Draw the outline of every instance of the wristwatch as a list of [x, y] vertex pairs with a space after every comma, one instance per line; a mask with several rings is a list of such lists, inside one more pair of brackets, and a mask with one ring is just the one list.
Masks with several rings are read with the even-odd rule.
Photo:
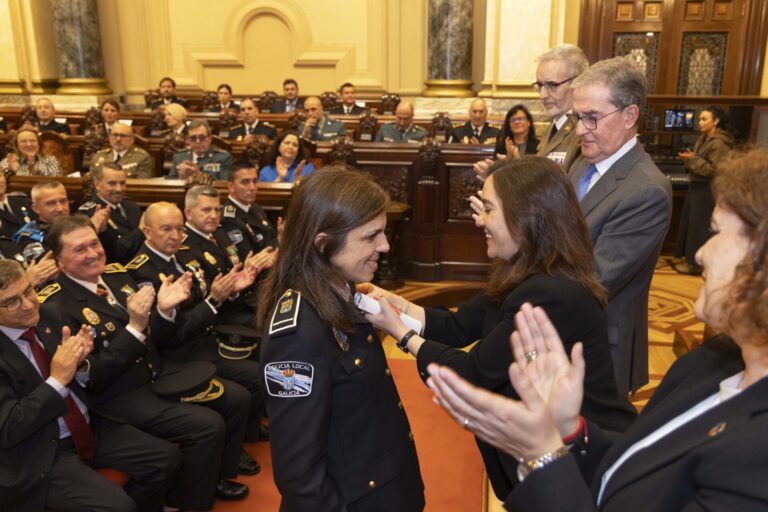
[[540, 469], [553, 462], [559, 458], [569, 453], [569, 447], [564, 445], [554, 451], [545, 454], [533, 459], [525, 460], [521, 460], [517, 469], [517, 475], [521, 483], [531, 472]]
[[402, 350], [403, 352], [408, 353], [407, 345], [409, 341], [413, 336], [418, 334], [414, 330], [410, 329], [406, 333], [399, 341], [396, 341], [396, 346]]
[[206, 300], [214, 309], [218, 310], [221, 306], [223, 302], [219, 301], [216, 299], [211, 295], [209, 295], [206, 299]]

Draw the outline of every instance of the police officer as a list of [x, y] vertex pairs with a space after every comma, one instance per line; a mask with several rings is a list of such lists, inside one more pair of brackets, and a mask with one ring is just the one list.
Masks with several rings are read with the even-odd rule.
[[153, 178], [152, 159], [147, 151], [134, 145], [134, 136], [132, 127], [116, 122], [109, 132], [109, 140], [110, 148], [101, 149], [94, 154], [91, 161], [90, 170], [93, 174], [106, 163], [114, 163], [120, 165], [128, 178], [142, 178], [146, 179]]
[[207, 174], [217, 180], [225, 177], [232, 163], [232, 157], [230, 153], [211, 146], [212, 137], [210, 127], [205, 120], [196, 119], [189, 124], [187, 138], [190, 147], [173, 155], [172, 168], [167, 177], [169, 179], [186, 179], [196, 172], [201, 172]]
[[427, 130], [413, 124], [414, 111], [411, 103], [402, 100], [398, 105], [395, 111], [396, 122], [392, 122], [382, 125], [374, 140], [377, 142], [392, 142], [396, 143], [411, 142], [418, 142], [427, 136]]
[[92, 218], [98, 230], [100, 239], [110, 261], [124, 263], [130, 259], [139, 249], [144, 240], [144, 235], [140, 227], [142, 211], [139, 205], [125, 198], [127, 178], [126, 173], [119, 164], [108, 163], [94, 169], [93, 178], [95, 193], [93, 200], [85, 203], [79, 207], [78, 211]]
[[263, 209], [255, 201], [258, 188], [258, 172], [252, 164], [245, 162], [241, 162], [233, 166], [227, 175], [229, 195], [222, 211], [221, 226], [227, 233], [229, 239], [234, 242], [241, 260], [245, 259], [249, 252], [257, 253], [268, 247], [277, 247], [278, 241], [278, 233], [274, 226], [268, 219]]
[[240, 108], [243, 118], [243, 124], [233, 127], [229, 133], [229, 138], [235, 140], [248, 142], [254, 137], [260, 135], [265, 135], [271, 142], [276, 136], [276, 129], [272, 124], [258, 120], [259, 109], [255, 102], [251, 99], [245, 99], [240, 103]]
[[[153, 391], [152, 382], [163, 375], [165, 367], [172, 367], [175, 372], [184, 371], [184, 365], [162, 360], [157, 349], [170, 340], [177, 327], [173, 319], [176, 306], [188, 297], [189, 276], [176, 282], [169, 281], [155, 293], [151, 287], [139, 288], [120, 264], [105, 265], [105, 254], [90, 220], [84, 214], [58, 219], [51, 228], [50, 242], [61, 272], [59, 280], [41, 291], [38, 297], [44, 308], [57, 308], [64, 324], [77, 331], [81, 325], [89, 325], [94, 333], [94, 350], [88, 358], [86, 389], [96, 411], [135, 426], [158, 437], [179, 443], [184, 459], [181, 470], [166, 496], [168, 505], [187, 509], [206, 510], [212, 508], [214, 497], [226, 500], [244, 499], [248, 492], [247, 486], [228, 479], [236, 477], [250, 400], [247, 391], [234, 382], [219, 379], [218, 392], [202, 396], [198, 405], [161, 398]], [[157, 308], [151, 310], [156, 297]]]
[[260, 319], [265, 328], [261, 359], [267, 390], [267, 408], [270, 421], [270, 439], [275, 481], [282, 496], [281, 512], [312, 510], [362, 512], [416, 512], [424, 509], [423, 484], [412, 434], [380, 342], [371, 325], [353, 308], [351, 283], [372, 280], [380, 255], [390, 250], [385, 235], [387, 194], [363, 173], [326, 167], [307, 177], [294, 193], [293, 204], [286, 220], [285, 240], [280, 258], [264, 284], [264, 301]]
[[51, 180], [37, 182], [32, 188], [30, 193], [32, 201], [31, 208], [38, 218], [25, 223], [12, 237], [13, 241], [17, 243], [24, 257], [28, 262], [36, 260], [43, 256], [50, 248], [47, 238], [50, 225], [55, 219], [68, 216], [70, 212], [66, 188], [59, 182]]
[[5, 174], [0, 171], [0, 236], [11, 237], [25, 224], [29, 222], [35, 218], [32, 210], [30, 202], [26, 195], [20, 194], [7, 194], [8, 181]]

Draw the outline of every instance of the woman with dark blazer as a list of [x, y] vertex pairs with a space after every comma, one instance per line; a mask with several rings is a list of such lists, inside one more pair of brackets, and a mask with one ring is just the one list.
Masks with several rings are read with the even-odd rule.
[[633, 426], [620, 437], [608, 435], [592, 422], [578, 415], [584, 360], [577, 344], [569, 362], [557, 332], [543, 311], [526, 306], [519, 316], [519, 335], [513, 336], [514, 353], [537, 353], [532, 361], [517, 361], [509, 370], [512, 382], [523, 400], [515, 401], [475, 388], [446, 368], [430, 367], [431, 384], [443, 406], [458, 420], [499, 449], [521, 461], [517, 474], [523, 481], [505, 498], [507, 510], [546, 511], [574, 510], [629, 511], [755, 511], [768, 509], [768, 363], [768, 272], [768, 151], [761, 148], [725, 161], [718, 167], [713, 185], [716, 202], [711, 224], [714, 234], [697, 253], [696, 260], [703, 267], [704, 282], [694, 306], [697, 317], [722, 333], [675, 362]]
[[536, 155], [539, 142], [535, 132], [533, 117], [524, 105], [519, 104], [512, 107], [506, 114], [501, 134], [496, 144], [495, 153], [506, 157], [519, 158], [526, 155]]
[[[634, 410], [626, 398], [619, 396], [613, 372], [604, 315], [605, 293], [595, 277], [587, 228], [573, 189], [557, 165], [542, 156], [518, 160], [504, 160], [485, 181], [482, 193], [482, 205], [475, 217], [476, 224], [485, 230], [488, 256], [494, 260], [486, 290], [459, 308], [456, 313], [436, 308], [423, 308], [371, 285], [363, 286], [361, 290], [381, 299], [381, 313], [366, 316], [375, 325], [399, 341], [399, 346], [416, 356], [419, 373], [426, 379], [428, 365], [435, 362], [448, 366], [476, 385], [512, 397], [516, 396], [508, 381], [507, 368], [514, 359], [508, 340], [514, 328], [514, 316], [524, 302], [532, 302], [544, 308], [563, 332], [567, 347], [582, 340], [589, 368], [584, 386], [586, 396], [582, 413], [609, 430], [622, 431], [630, 425], [634, 417]], [[486, 443], [477, 441], [496, 496], [503, 498], [510, 492], [515, 480], [516, 460]], [[389, 304], [422, 322], [423, 333], [410, 331], [388, 305]], [[468, 352], [460, 350], [480, 339]]]

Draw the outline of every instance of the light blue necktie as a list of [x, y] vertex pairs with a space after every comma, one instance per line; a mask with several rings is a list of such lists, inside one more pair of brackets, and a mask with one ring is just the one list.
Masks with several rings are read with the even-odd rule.
[[593, 177], [597, 172], [597, 168], [594, 164], [590, 164], [585, 171], [583, 175], [580, 179], [578, 183], [577, 194], [578, 200], [581, 201], [586, 194], [589, 189], [589, 185]]

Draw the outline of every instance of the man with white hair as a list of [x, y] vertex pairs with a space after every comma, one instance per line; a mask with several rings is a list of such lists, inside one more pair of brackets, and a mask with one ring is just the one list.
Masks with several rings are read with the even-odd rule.
[[66, 124], [60, 123], [54, 119], [55, 113], [55, 109], [51, 100], [47, 98], [41, 98], [37, 100], [35, 107], [36, 115], [38, 120], [37, 127], [40, 132], [51, 131], [63, 134], [70, 134], [70, 129]]

